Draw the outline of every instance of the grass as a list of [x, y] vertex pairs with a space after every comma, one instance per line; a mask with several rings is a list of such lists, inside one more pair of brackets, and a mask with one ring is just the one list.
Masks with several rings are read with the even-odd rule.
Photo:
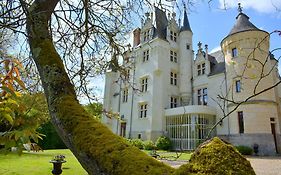
[[[0, 175], [44, 175], [51, 174], [53, 166], [49, 161], [56, 155], [60, 154], [65, 155], [65, 159], [67, 162], [62, 165], [63, 172], [62, 175], [87, 175], [87, 173], [82, 167], [73, 154], [69, 150], [65, 149], [59, 150], [44, 150], [44, 152], [25, 152], [20, 156], [15, 153], [10, 153], [6, 155], [4, 154], [0, 154]], [[157, 154], [159, 154], [161, 159], [173, 160], [186, 161], [190, 159], [191, 153], [185, 152], [179, 153], [173, 152], [161, 151], [157, 150]], [[143, 151], [148, 154], [152, 151]], [[176, 159], [177, 155], [179, 157]]]
[[[176, 160], [181, 161], [188, 161], [190, 158], [192, 154], [192, 152], [172, 152], [160, 150], [157, 150], [156, 153], [161, 156], [159, 156], [159, 159]], [[150, 155], [151, 151], [146, 150], [142, 150], [149, 155]]]
[[84, 170], [80, 164], [74, 156], [70, 151], [66, 149], [61, 149], [63, 150], [44, 150], [44, 152], [24, 152], [20, 157], [18, 154], [14, 153], [10, 153], [6, 155], [2, 154], [0, 154], [0, 174], [3, 175], [43, 175], [52, 174], [51, 172], [53, 167], [52, 163], [48, 162], [56, 155], [60, 154], [65, 155], [65, 159], [67, 162], [62, 165], [63, 172], [62, 175], [87, 175], [88, 173]]

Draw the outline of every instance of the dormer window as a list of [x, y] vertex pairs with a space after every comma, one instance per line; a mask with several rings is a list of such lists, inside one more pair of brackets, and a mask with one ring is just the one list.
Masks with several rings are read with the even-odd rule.
[[177, 33], [173, 31], [170, 31], [170, 40], [176, 42], [177, 40]]
[[149, 40], [150, 38], [150, 34], [149, 30], [146, 30], [143, 34], [143, 40], [144, 42]]
[[201, 63], [203, 64], [198, 64], [197, 67], [198, 76], [201, 75], [205, 74], [205, 63]]
[[233, 48], [232, 51], [232, 57], [237, 57], [238, 56], [238, 52], [237, 48]]

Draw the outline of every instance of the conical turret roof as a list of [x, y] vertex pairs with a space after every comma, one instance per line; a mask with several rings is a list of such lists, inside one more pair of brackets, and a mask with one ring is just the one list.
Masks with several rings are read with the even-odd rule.
[[245, 31], [254, 30], [259, 30], [260, 32], [260, 29], [259, 29], [253, 24], [249, 21], [249, 17], [245, 14], [242, 12], [242, 8], [240, 3], [238, 3], [238, 9], [239, 13], [237, 17], [236, 18], [236, 22], [235, 24], [228, 35], [228, 36], [236, 33]]
[[191, 31], [192, 32], [189, 22], [188, 17], [185, 9], [184, 14], [183, 25], [180, 30], [181, 31]]
[[245, 14], [241, 12], [240, 12], [236, 18], [236, 22], [235, 24], [228, 35], [232, 35], [232, 34], [244, 31], [253, 30], [261, 30], [259, 29], [253, 24], [249, 21], [249, 17]]

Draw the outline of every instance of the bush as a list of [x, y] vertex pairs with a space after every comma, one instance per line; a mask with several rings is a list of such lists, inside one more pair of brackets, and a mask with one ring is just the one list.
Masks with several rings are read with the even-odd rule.
[[144, 150], [152, 150], [156, 149], [156, 148], [155, 144], [150, 140], [146, 140], [148, 141], [144, 141]]
[[240, 146], [236, 146], [236, 149], [243, 155], [252, 155], [253, 153], [253, 149], [252, 148], [247, 146], [239, 145]]
[[38, 144], [41, 148], [46, 149], [65, 149], [67, 148], [61, 139], [58, 135], [56, 131], [51, 122], [47, 122], [39, 127], [38, 132], [45, 135], [45, 137], [43, 137], [43, 140], [39, 140]]
[[203, 143], [200, 147], [195, 150], [190, 159], [188, 164], [182, 165], [177, 171], [174, 175], [196, 174], [205, 175], [224, 175], [228, 174], [243, 175], [256, 175], [250, 163], [247, 159], [237, 152], [237, 150], [230, 144], [226, 143], [216, 137]]
[[163, 136], [161, 136], [157, 139], [156, 143], [156, 147], [161, 150], [170, 150], [172, 148], [172, 144], [171, 140], [167, 137]]
[[130, 140], [131, 139], [128, 140], [131, 145], [136, 147], [140, 149], [143, 149], [144, 145], [143, 141], [140, 139], [132, 139]]

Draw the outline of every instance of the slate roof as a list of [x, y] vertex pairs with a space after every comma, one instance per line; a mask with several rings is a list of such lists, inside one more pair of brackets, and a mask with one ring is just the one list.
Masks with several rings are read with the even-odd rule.
[[209, 75], [207, 76], [212, 76], [217, 74], [222, 73], [225, 71], [225, 67], [224, 56], [221, 50], [210, 54], [209, 56], [208, 54], [208, 58], [211, 63], [211, 70]]
[[253, 24], [249, 21], [249, 17], [245, 14], [241, 12], [240, 12], [236, 18], [236, 22], [235, 24], [228, 35], [228, 36], [239, 32], [253, 30], [261, 30], [259, 29]]
[[184, 11], [184, 14], [183, 25], [180, 29], [180, 31], [191, 31], [192, 32], [189, 22], [188, 17], [186, 11]]
[[155, 7], [156, 23], [156, 34], [159, 38], [164, 39], [166, 39], [167, 30], [168, 22], [167, 17], [164, 11], [161, 10], [157, 7]]

